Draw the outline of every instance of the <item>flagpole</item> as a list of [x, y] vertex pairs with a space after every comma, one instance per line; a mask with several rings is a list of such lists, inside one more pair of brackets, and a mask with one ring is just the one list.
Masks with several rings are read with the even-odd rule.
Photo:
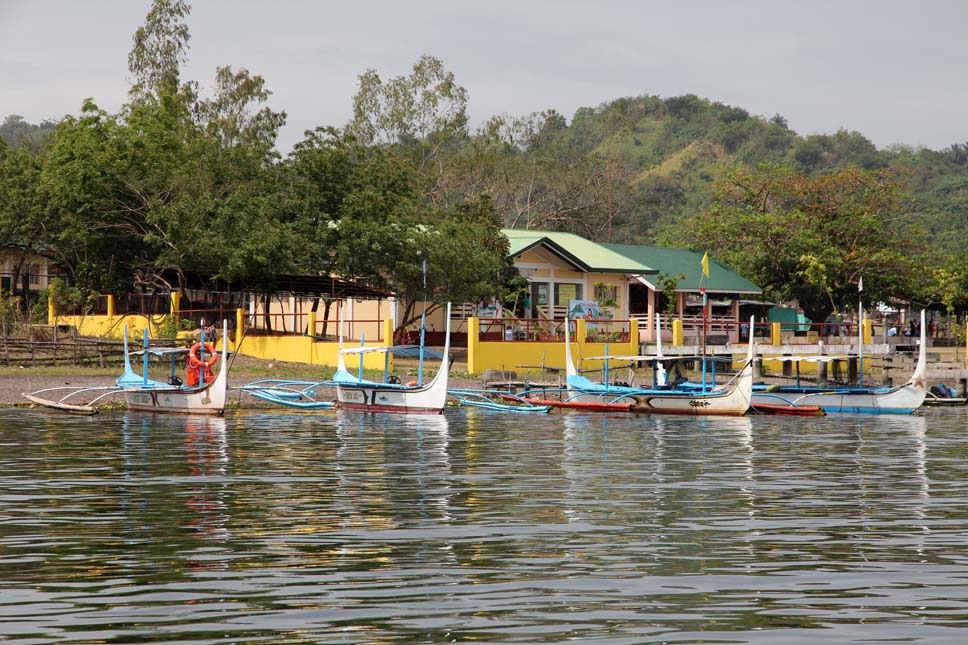
[[701, 273], [699, 283], [702, 300], [702, 317], [701, 340], [702, 368], [702, 392], [706, 390], [707, 363], [706, 356], [707, 350], [706, 346], [707, 324], [707, 315], [708, 299], [705, 287], [702, 280], [709, 277], [709, 269], [708, 252], [704, 252], [701, 262]]

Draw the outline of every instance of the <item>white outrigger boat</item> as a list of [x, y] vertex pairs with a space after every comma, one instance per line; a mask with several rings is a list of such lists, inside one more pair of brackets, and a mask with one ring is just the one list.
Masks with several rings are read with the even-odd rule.
[[[783, 403], [796, 406], [807, 405], [818, 406], [828, 413], [889, 414], [913, 414], [923, 405], [928, 392], [927, 385], [925, 314], [922, 309], [921, 318], [921, 332], [918, 361], [910, 379], [899, 387], [875, 387], [859, 385], [846, 386], [800, 385], [756, 386], [753, 393], [753, 405]], [[817, 356], [797, 356], [793, 357], [782, 357], [776, 360], [817, 362], [822, 361], [841, 360], [847, 357]], [[862, 378], [862, 365], [860, 371]]]
[[[336, 387], [338, 405], [344, 409], [371, 412], [442, 414], [447, 402], [450, 336], [450, 304], [448, 303], [445, 316], [446, 322], [445, 343], [439, 369], [430, 383], [422, 384], [425, 327], [421, 324], [420, 365], [417, 382], [408, 383], [394, 383], [387, 371], [382, 382], [364, 379], [362, 375], [362, 354], [374, 352], [392, 353], [395, 347], [365, 347], [343, 348], [342, 324], [340, 334], [340, 346], [337, 370], [331, 381]], [[360, 373], [355, 376], [346, 369], [345, 355], [360, 355]]]
[[[632, 412], [654, 414], [743, 416], [749, 410], [752, 398], [753, 364], [753, 343], [751, 334], [747, 356], [744, 366], [726, 383], [721, 385], [689, 384], [685, 387], [665, 384], [665, 371], [652, 387], [639, 387], [623, 385], [612, 385], [607, 382], [607, 369], [604, 383], [595, 383], [579, 373], [572, 357], [568, 321], [566, 320], [565, 358], [566, 364], [566, 386], [560, 393], [561, 400], [557, 402], [547, 399], [535, 399], [537, 392], [526, 392], [520, 394], [538, 403], [580, 409], [606, 411], [614, 409], [627, 409]], [[604, 361], [607, 368], [609, 361], [650, 362], [657, 363], [665, 359], [660, 353], [655, 356], [607, 356], [594, 358]]]
[[[212, 344], [205, 341], [204, 336], [190, 348], [150, 348], [145, 329], [142, 350], [134, 353], [142, 355], [142, 374], [138, 374], [133, 370], [126, 326], [124, 332], [124, 373], [117, 378], [114, 386], [61, 386], [22, 394], [25, 398], [38, 405], [77, 414], [91, 415], [99, 413], [99, 404], [116, 396], [123, 396], [129, 410], [181, 414], [222, 415], [225, 409], [228, 377], [227, 326], [223, 321], [222, 350], [217, 352]], [[167, 382], [148, 379], [149, 356], [170, 358], [171, 371]], [[184, 357], [187, 361], [186, 380], [177, 375], [178, 361]], [[211, 369], [220, 359], [221, 363], [217, 375]]]

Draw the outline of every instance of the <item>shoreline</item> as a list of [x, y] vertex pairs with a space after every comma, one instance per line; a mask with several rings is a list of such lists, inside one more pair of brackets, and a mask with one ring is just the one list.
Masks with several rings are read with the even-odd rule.
[[[115, 384], [116, 376], [101, 374], [97, 375], [67, 374], [36, 374], [26, 373], [22, 375], [0, 374], [0, 408], [7, 409], [25, 408], [32, 409], [41, 409], [42, 407], [25, 399], [22, 394], [50, 388], [65, 387], [83, 387], [92, 386], [109, 387]], [[230, 374], [229, 395], [232, 405], [241, 409], [252, 408], [278, 407], [250, 396], [242, 398], [240, 393], [231, 389], [261, 377], [247, 375], [233, 378]], [[449, 381], [452, 388], [476, 389], [481, 387], [481, 379], [450, 376]], [[304, 377], [290, 377], [295, 379], [310, 380]], [[332, 399], [336, 398], [334, 389]], [[235, 402], [241, 402], [237, 407]]]

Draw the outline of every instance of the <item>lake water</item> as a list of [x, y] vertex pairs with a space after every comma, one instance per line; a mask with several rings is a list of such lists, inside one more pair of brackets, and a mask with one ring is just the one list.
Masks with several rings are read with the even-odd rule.
[[454, 408], [441, 417], [370, 416], [344, 413], [237, 412], [219, 420], [111, 413], [89, 418], [17, 409], [0, 411], [0, 642], [19, 643], [488, 643], [857, 643], [888, 642], [963, 643], [968, 641], [968, 438], [966, 409], [928, 410], [915, 417], [738, 418], [708, 419], [555, 413], [541, 418]]

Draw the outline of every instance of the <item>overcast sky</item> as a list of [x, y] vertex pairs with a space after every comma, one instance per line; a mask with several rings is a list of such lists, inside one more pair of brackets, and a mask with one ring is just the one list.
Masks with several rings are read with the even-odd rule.
[[[968, 139], [968, 0], [677, 0], [402, 0], [398, 1], [194, 0], [188, 22], [191, 35], [189, 63], [182, 76], [209, 88], [218, 65], [244, 68], [263, 77], [273, 94], [271, 106], [289, 115], [278, 145], [286, 153], [305, 131], [321, 125], [343, 126], [350, 117], [359, 74], [372, 67], [385, 79], [409, 74], [413, 63], [424, 53], [441, 59], [468, 93], [472, 126], [496, 114], [520, 116], [552, 108], [570, 119], [576, 110], [627, 96], [656, 95], [664, 98], [689, 93], [738, 107], [767, 118], [779, 113], [798, 134], [832, 134], [842, 128], [862, 133], [880, 148], [896, 143], [940, 149]], [[86, 96], [112, 113], [128, 98], [127, 57], [135, 30], [143, 23], [150, 0], [0, 0], [0, 120], [15, 113], [34, 123], [77, 112]]]

